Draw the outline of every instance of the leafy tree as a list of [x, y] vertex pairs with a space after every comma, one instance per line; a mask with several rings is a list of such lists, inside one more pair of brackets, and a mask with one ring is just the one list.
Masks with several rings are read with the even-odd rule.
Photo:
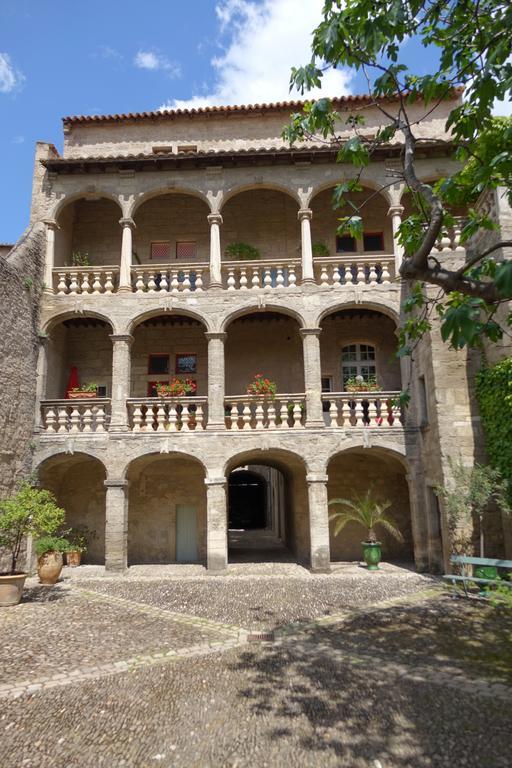
[[496, 469], [478, 464], [469, 467], [464, 465], [460, 459], [456, 462], [449, 456], [448, 461], [451, 470], [452, 478], [450, 485], [437, 487], [436, 491], [444, 502], [452, 546], [454, 551], [467, 554], [471, 546], [473, 521], [475, 517], [479, 520], [480, 557], [484, 557], [484, 540], [483, 521], [484, 515], [491, 507], [493, 503], [499, 511], [510, 514], [510, 508], [507, 500], [508, 486]]
[[[406, 254], [399, 272], [407, 281], [418, 282], [405, 309], [411, 316], [402, 330], [402, 353], [408, 354], [419, 337], [431, 327], [430, 318], [434, 306], [440, 314], [443, 338], [457, 348], [480, 343], [483, 336], [496, 341], [512, 321], [510, 314], [505, 324], [497, 322], [496, 313], [500, 305], [512, 298], [512, 260], [499, 258], [497, 251], [512, 246], [512, 241], [501, 241], [479, 251], [461, 267], [455, 267], [441, 254], [431, 257], [433, 245], [454, 222], [450, 206], [469, 204], [468, 219], [460, 235], [463, 244], [481, 228], [493, 229], [493, 222], [470, 207], [479, 194], [503, 186], [512, 204], [512, 122], [493, 120], [492, 111], [495, 100], [510, 99], [512, 88], [512, 4], [506, 0], [343, 0], [325, 0], [322, 21], [313, 32], [311, 61], [306, 65], [292, 70], [291, 85], [302, 93], [319, 86], [327, 69], [347, 66], [361, 73], [367, 82], [370, 101], [383, 114], [382, 126], [374, 137], [365, 136], [363, 116], [357, 112], [346, 119], [343, 132], [350, 131], [350, 138], [344, 139], [338, 134], [342, 119], [328, 98], [307, 102], [302, 112], [293, 115], [283, 134], [292, 143], [311, 138], [339, 147], [338, 161], [355, 165], [354, 177], [336, 186], [333, 205], [352, 209], [340, 219], [340, 229], [358, 237], [362, 232], [361, 210], [371, 197], [357, 205], [350, 200], [350, 192], [361, 191], [361, 181], [373, 154], [394, 139], [403, 145], [399, 175], [414, 199], [415, 211], [401, 223], [399, 239]], [[422, 142], [417, 129], [443, 100], [453, 97], [455, 89], [464, 89], [464, 99], [451, 110], [446, 125], [452, 136], [453, 157], [467, 166], [463, 171], [432, 185], [418, 179], [416, 161]], [[403, 48], [409, 37], [416, 37], [428, 51], [420, 64], [431, 64], [429, 73], [414, 73], [404, 62]], [[424, 283], [439, 286], [440, 293], [433, 298], [424, 289]], [[423, 105], [422, 116], [412, 118], [410, 106]]]
[[11, 567], [11, 573], [16, 573], [16, 567], [24, 537], [32, 535], [38, 538], [47, 535], [51, 535], [61, 527], [65, 518], [65, 511], [57, 505], [55, 497], [50, 491], [33, 487], [25, 481], [14, 495], [0, 503], [0, 548], [4, 548], [10, 553]]
[[374, 527], [381, 526], [397, 540], [403, 542], [403, 537], [390, 516], [386, 514], [386, 510], [392, 505], [390, 501], [379, 501], [373, 497], [372, 490], [368, 489], [365, 495], [357, 495], [352, 499], [335, 498], [329, 501], [329, 506], [341, 506], [344, 510], [332, 512], [328, 519], [335, 521], [334, 533], [336, 537], [349, 522], [354, 522], [367, 529], [367, 541], [373, 543], [378, 542]]

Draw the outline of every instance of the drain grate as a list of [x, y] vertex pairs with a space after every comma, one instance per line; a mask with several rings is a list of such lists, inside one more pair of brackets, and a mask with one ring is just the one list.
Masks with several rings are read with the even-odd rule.
[[273, 642], [275, 638], [273, 631], [262, 631], [260, 632], [250, 632], [247, 637], [248, 642], [256, 643], [261, 642]]

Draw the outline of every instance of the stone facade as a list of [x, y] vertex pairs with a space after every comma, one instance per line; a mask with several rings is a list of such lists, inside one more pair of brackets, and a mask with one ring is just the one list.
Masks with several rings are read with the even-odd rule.
[[[412, 368], [393, 357], [406, 287], [395, 277], [402, 254], [393, 237], [405, 202], [402, 184], [388, 182], [395, 161], [393, 147], [371, 164], [363, 183], [370, 188], [384, 186], [363, 215], [364, 241], [348, 244], [336, 240], [336, 217], [330, 202], [333, 185], [352, 173], [322, 149], [289, 152], [279, 137], [288, 109], [270, 107], [257, 110], [204, 111], [111, 119], [66, 120], [63, 159], [51, 145], [37, 144], [32, 213], [33, 231], [47, 230], [44, 254], [33, 252], [36, 266], [44, 255], [44, 289], [38, 328], [46, 340], [39, 353], [32, 456], [24, 436], [7, 435], [3, 445], [12, 445], [65, 506], [70, 524], [82, 523], [96, 531], [87, 557], [120, 572], [130, 563], [198, 560], [214, 571], [224, 570], [228, 561], [229, 474], [240, 467], [259, 467], [267, 489], [270, 525], [297, 560], [326, 572], [331, 559], [358, 559], [361, 533], [350, 528], [334, 539], [328, 521], [327, 499], [363, 491], [370, 486], [389, 501], [405, 540], [403, 546], [384, 538], [385, 556], [403, 560], [414, 558], [418, 570], [441, 569], [450, 549], [442, 511], [434, 505], [433, 486], [445, 480], [445, 457], [459, 450], [467, 461], [480, 455], [480, 439], [471, 383], [475, 362], [446, 348], [435, 329], [423, 342]], [[451, 163], [442, 144], [444, 120], [450, 105], [443, 103], [422, 129], [433, 141], [417, 163], [424, 179], [440, 177]], [[374, 370], [381, 390], [370, 395], [343, 393], [343, 357], [350, 347], [357, 371]], [[167, 400], [150, 396], [152, 383], [177, 376], [191, 376], [198, 386], [194, 396]], [[81, 384], [92, 381], [102, 387], [95, 399], [66, 399], [71, 368], [76, 367]], [[277, 382], [276, 398], [250, 398], [245, 389], [257, 372]], [[231, 258], [225, 248], [238, 241], [258, 248], [260, 258], [251, 262]], [[395, 398], [411, 377], [413, 399], [407, 412], [400, 415]], [[464, 255], [455, 232], [438, 249]], [[23, 381], [34, 381], [34, 351], [26, 357]], [[32, 432], [34, 405], [27, 393], [32, 414], [25, 431]], [[369, 129], [378, 117], [366, 106]], [[185, 145], [198, 151], [176, 152]]]

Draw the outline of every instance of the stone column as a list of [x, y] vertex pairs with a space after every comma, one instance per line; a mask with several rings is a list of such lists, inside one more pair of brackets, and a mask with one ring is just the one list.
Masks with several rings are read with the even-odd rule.
[[131, 274], [133, 241], [132, 233], [135, 226], [133, 219], [128, 218], [121, 218], [119, 222], [122, 228], [122, 241], [121, 252], [120, 271], [119, 292], [132, 292]]
[[53, 283], [53, 273], [55, 258], [55, 232], [58, 227], [57, 222], [53, 220], [45, 220], [46, 230], [46, 248], [44, 268], [44, 276], [43, 280], [44, 284], [44, 293], [54, 294]]
[[308, 491], [310, 538], [310, 563], [311, 571], [317, 573], [330, 573], [330, 547], [328, 514], [327, 475], [316, 473], [311, 473], [306, 476]]
[[208, 417], [207, 430], [214, 430], [225, 429], [225, 410], [224, 406], [225, 390], [225, 373], [224, 344], [227, 334], [223, 332], [205, 332], [205, 336], [208, 341]]
[[126, 401], [130, 394], [131, 378], [131, 345], [133, 341], [133, 337], [129, 334], [123, 335], [118, 335], [114, 334], [110, 336], [113, 344], [112, 365], [112, 386], [110, 431], [128, 431], [128, 418], [127, 405]]
[[222, 287], [221, 260], [220, 226], [223, 222], [222, 216], [217, 213], [208, 215], [208, 222], [210, 226], [210, 287]]
[[206, 478], [205, 482], [207, 493], [207, 567], [209, 571], [216, 572], [226, 571], [228, 558], [228, 544], [226, 482], [224, 477], [218, 478]]
[[312, 216], [312, 210], [308, 208], [304, 209], [299, 209], [298, 214], [298, 218], [301, 224], [301, 241], [302, 263], [302, 283], [314, 283], [313, 256], [312, 250], [311, 229], [310, 223]]
[[48, 365], [48, 356], [47, 349], [49, 340], [49, 336], [40, 336], [38, 339], [39, 344], [36, 373], [36, 391], [35, 414], [35, 432], [40, 432], [43, 427], [41, 409], [41, 402], [44, 398], [46, 392], [46, 388]]
[[427, 572], [429, 567], [428, 527], [425, 510], [425, 503], [423, 478], [420, 479], [416, 474], [408, 473], [406, 476], [409, 492], [409, 499], [414, 556], [415, 565], [418, 572]]
[[304, 371], [304, 376], [306, 400], [306, 427], [315, 427], [324, 426], [322, 411], [321, 390], [320, 332], [322, 328], [304, 328], [299, 330], [303, 343]]
[[396, 238], [398, 230], [402, 220], [402, 215], [405, 208], [401, 205], [391, 205], [388, 211], [388, 215], [391, 216], [392, 221], [393, 243], [395, 259], [395, 276], [399, 278], [399, 269], [401, 265], [404, 253], [404, 249], [398, 242]]
[[127, 568], [128, 515], [128, 482], [124, 480], [106, 480], [104, 484], [106, 488], [106, 510], [105, 533], [105, 566], [107, 571], [122, 572]]

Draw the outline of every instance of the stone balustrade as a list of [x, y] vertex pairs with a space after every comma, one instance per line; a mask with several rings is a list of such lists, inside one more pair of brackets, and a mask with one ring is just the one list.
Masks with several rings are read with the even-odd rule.
[[119, 284], [119, 267], [111, 266], [103, 266], [99, 267], [64, 267], [53, 270], [54, 291], [59, 295], [65, 295], [90, 294], [94, 295], [105, 294], [111, 294], [116, 292]]
[[389, 255], [384, 257], [359, 255], [354, 257], [350, 256], [318, 258], [314, 259], [314, 271], [316, 285], [339, 287], [358, 285], [389, 285], [395, 277], [395, 256]]
[[106, 398], [90, 398], [86, 399], [45, 400], [41, 402], [42, 422], [42, 428], [45, 433], [70, 433], [74, 434], [83, 433], [103, 433], [108, 430], [108, 425], [110, 417], [110, 400]]
[[448, 228], [436, 242], [432, 249], [432, 253], [446, 253], [450, 252], [465, 253], [465, 247], [460, 243], [461, 233], [465, 221], [463, 217], [455, 217], [455, 223], [453, 227]]
[[384, 427], [402, 427], [402, 416], [398, 398], [400, 393], [396, 390], [387, 392], [356, 393], [348, 392], [335, 392], [322, 394], [322, 401], [324, 405], [324, 420], [327, 427], [332, 428], [369, 427], [373, 428]]
[[132, 291], [138, 294], [171, 293], [171, 294], [201, 292], [208, 286], [209, 263], [181, 264], [170, 265], [142, 265], [132, 268]]
[[241, 430], [288, 429], [300, 428], [305, 426], [305, 394], [279, 394], [272, 398], [267, 398], [255, 395], [245, 395], [229, 396], [225, 398], [226, 427], [232, 431]]
[[178, 432], [200, 431], [205, 429], [207, 418], [207, 397], [192, 397], [182, 396], [184, 397], [160, 398], [130, 398], [127, 402], [130, 429], [134, 432]]
[[223, 283], [223, 287], [230, 291], [236, 290], [261, 289], [269, 290], [273, 288], [283, 288], [294, 289], [301, 281], [301, 259], [293, 259], [283, 260], [273, 259], [264, 260], [222, 262], [221, 268]]

